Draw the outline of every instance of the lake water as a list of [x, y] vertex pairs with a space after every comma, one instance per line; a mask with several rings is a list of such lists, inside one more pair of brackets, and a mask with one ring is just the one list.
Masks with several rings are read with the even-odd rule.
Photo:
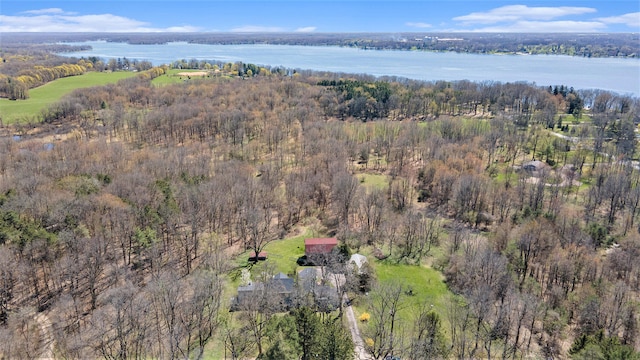
[[211, 45], [177, 42], [160, 45], [135, 45], [97, 41], [70, 44], [89, 45], [94, 49], [88, 51], [59, 54], [66, 56], [84, 57], [95, 56], [105, 59], [125, 57], [129, 59], [148, 60], [155, 65], [166, 64], [182, 59], [213, 60], [227, 62], [239, 61], [261, 65], [282, 66], [287, 68], [350, 73], [361, 73], [379, 76], [396, 76], [429, 81], [440, 80], [453, 81], [458, 80], [510, 82], [525, 81], [541, 86], [556, 85], [565, 85], [579, 89], [597, 88], [640, 97], [640, 59], [588, 58], [564, 56], [532, 55], [487, 55], [444, 52], [362, 50], [354, 48], [311, 46], [265, 45]]

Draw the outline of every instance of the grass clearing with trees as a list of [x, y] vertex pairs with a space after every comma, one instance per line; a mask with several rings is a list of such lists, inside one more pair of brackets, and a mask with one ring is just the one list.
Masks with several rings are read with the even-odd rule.
[[362, 185], [366, 187], [368, 191], [376, 189], [383, 190], [388, 187], [388, 179], [386, 175], [378, 174], [373, 174], [366, 173], [358, 175], [358, 177]]
[[[201, 74], [206, 73], [201, 70], [187, 69], [169, 69], [165, 75], [153, 79], [152, 84], [158, 86], [165, 86], [167, 85], [183, 83], [190, 80], [200, 80], [213, 77], [220, 78], [225, 78], [230, 79], [229, 75], [224, 75], [221, 73], [214, 73], [213, 70], [205, 72], [209, 74], [205, 76]], [[189, 74], [190, 73], [196, 74], [192, 78]]]
[[104, 85], [117, 82], [117, 81], [135, 76], [136, 72], [129, 72], [120, 71], [116, 72], [90, 72], [80, 75], [63, 78], [58, 79], [36, 88], [29, 90], [29, 98], [25, 100], [19, 100], [11, 101], [7, 99], [0, 99], [0, 113], [4, 124], [25, 123], [30, 122], [35, 123], [40, 122], [38, 118], [42, 110], [59, 100], [64, 96], [77, 89]]
[[453, 295], [444, 282], [444, 278], [441, 273], [436, 270], [426, 266], [422, 266], [401, 264], [394, 264], [388, 261], [375, 262], [375, 270], [379, 282], [394, 282], [402, 284], [405, 288], [405, 308], [400, 310], [400, 316], [408, 322], [412, 319], [413, 314], [416, 309], [424, 304], [428, 306], [433, 305], [433, 310], [441, 314], [447, 313], [447, 301], [448, 297]]
[[[308, 230], [306, 232], [297, 236], [271, 241], [265, 246], [264, 250], [269, 255], [265, 263], [269, 266], [273, 266], [276, 272], [281, 272], [287, 274], [291, 274], [297, 267], [296, 260], [305, 253], [304, 239], [311, 237], [312, 232]], [[251, 252], [250, 250], [242, 253], [237, 259], [237, 263], [240, 268], [248, 266], [249, 264], [248, 258]], [[252, 270], [261, 266], [263, 262], [259, 262]]]

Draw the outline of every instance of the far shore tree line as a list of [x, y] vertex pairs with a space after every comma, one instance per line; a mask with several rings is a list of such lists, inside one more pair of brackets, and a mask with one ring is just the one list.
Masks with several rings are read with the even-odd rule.
[[562, 55], [586, 57], [609, 57], [636, 58], [640, 56], [640, 46], [635, 33], [602, 33], [595, 36], [591, 34], [561, 33], [445, 33], [423, 32], [391, 33], [269, 33], [262, 34], [233, 33], [208, 33], [53, 33], [49, 34], [39, 33], [32, 34], [26, 33], [17, 34], [3, 40], [3, 46], [7, 48], [22, 47], [53, 52], [77, 51], [87, 45], [71, 46], [60, 42], [78, 42], [102, 40], [135, 44], [165, 44], [169, 42], [185, 42], [201, 44], [231, 45], [244, 44], [303, 45], [310, 46], [341, 46], [380, 50], [446, 51], [465, 53], [490, 54], [531, 54]]

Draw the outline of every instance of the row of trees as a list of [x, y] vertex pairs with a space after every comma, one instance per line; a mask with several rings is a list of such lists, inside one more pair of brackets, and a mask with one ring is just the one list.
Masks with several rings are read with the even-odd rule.
[[81, 75], [88, 71], [137, 71], [141, 72], [151, 70], [154, 66], [148, 61], [130, 60], [126, 58], [110, 59], [106, 62], [100, 58], [94, 57], [75, 59], [71, 59], [50, 54], [51, 49], [44, 50], [37, 48], [15, 49], [11, 47], [4, 49], [1, 55], [2, 63], [0, 63], [0, 96], [13, 100], [23, 100], [29, 98], [28, 90], [58, 79], [71, 76]]
[[46, 62], [40, 61], [40, 57], [45, 55], [38, 53], [32, 55], [24, 52], [8, 52], [4, 51], [2, 55], [2, 63], [0, 66], [0, 97], [5, 97], [11, 100], [22, 100], [28, 98], [28, 90], [54, 80], [65, 77], [71, 76], [80, 75], [93, 68], [93, 63], [82, 59], [74, 63], [68, 63], [68, 59], [63, 64], [61, 59], [56, 62]]

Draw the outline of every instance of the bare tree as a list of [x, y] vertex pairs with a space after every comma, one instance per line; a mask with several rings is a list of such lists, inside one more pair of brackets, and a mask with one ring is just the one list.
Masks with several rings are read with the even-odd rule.
[[179, 320], [186, 333], [183, 340], [178, 345], [183, 355], [190, 356], [195, 349], [195, 359], [202, 359], [206, 345], [214, 335], [220, 324], [219, 313], [221, 305], [222, 289], [222, 281], [216, 274], [206, 271], [197, 271], [190, 275], [186, 280], [188, 283], [188, 292], [181, 304], [179, 315]]
[[96, 352], [108, 359], [116, 359], [139, 358], [154, 354], [151, 350], [151, 333], [150, 304], [145, 293], [131, 283], [127, 283], [122, 286], [111, 289], [102, 296], [100, 300], [101, 305], [92, 315], [89, 321], [88, 338]]
[[375, 359], [383, 359], [390, 355], [393, 355], [400, 351], [401, 339], [399, 335], [401, 332], [401, 325], [398, 321], [398, 311], [401, 309], [404, 290], [402, 285], [397, 283], [381, 283], [370, 294], [369, 307], [371, 316], [371, 320], [363, 332], [365, 339], [365, 346]]
[[238, 327], [231, 324], [232, 320], [230, 318], [223, 322], [222, 335], [224, 337], [225, 351], [225, 355], [228, 353], [233, 360], [245, 359], [255, 348], [256, 344], [251, 335], [251, 330], [246, 326], [242, 326]]
[[281, 311], [281, 299], [278, 292], [282, 290], [271, 284], [274, 272], [272, 267], [265, 265], [261, 267], [258, 279], [254, 284], [254, 288], [250, 298], [245, 301], [240, 301], [238, 305], [239, 314], [237, 318], [242, 326], [251, 336], [260, 356], [264, 351], [266, 335], [269, 321], [277, 311]]
[[471, 346], [473, 345], [468, 333], [472, 325], [472, 318], [468, 306], [463, 299], [452, 295], [447, 304], [447, 315], [450, 326], [450, 330], [452, 345], [451, 349], [453, 354], [459, 359], [465, 359], [470, 356]]
[[186, 289], [182, 281], [181, 282], [174, 270], [165, 270], [160, 273], [159, 277], [153, 280], [149, 285], [149, 290], [153, 300], [152, 305], [155, 323], [154, 326], [157, 338], [157, 346], [159, 356], [164, 357], [175, 358], [183, 356], [188, 356], [179, 345], [186, 333], [180, 321], [181, 307], [181, 301]]
[[441, 328], [442, 324], [439, 316], [430, 306], [428, 307], [424, 304], [421, 309], [413, 324], [413, 330], [411, 342], [409, 348], [409, 358], [414, 359], [441, 359], [447, 357], [450, 349], [446, 341]]
[[349, 229], [349, 220], [358, 191], [359, 183], [352, 175], [343, 171], [334, 175], [332, 185], [332, 202], [336, 209], [340, 223], [340, 226], [345, 229]]
[[399, 246], [401, 250], [400, 257], [402, 258], [413, 259], [417, 264], [421, 261], [423, 257], [429, 254], [431, 247], [438, 244], [440, 233], [440, 227], [437, 218], [429, 218], [421, 213], [411, 211], [403, 216], [403, 221], [400, 237]]
[[376, 237], [376, 235], [380, 230], [381, 225], [384, 220], [385, 209], [386, 205], [384, 190], [378, 189], [373, 189], [360, 198], [358, 216], [359, 214], [359, 220], [366, 244], [371, 245]]
[[35, 309], [28, 307], [23, 307], [9, 316], [6, 328], [0, 328], [0, 353], [8, 358], [23, 359], [32, 359], [37, 358], [42, 355], [42, 337], [41, 328], [34, 317]]
[[15, 269], [14, 259], [10, 251], [5, 245], [0, 248], [0, 326], [5, 325], [6, 324], [9, 312], [9, 307], [10, 303], [13, 299], [13, 292], [16, 280], [16, 277], [14, 273]]

